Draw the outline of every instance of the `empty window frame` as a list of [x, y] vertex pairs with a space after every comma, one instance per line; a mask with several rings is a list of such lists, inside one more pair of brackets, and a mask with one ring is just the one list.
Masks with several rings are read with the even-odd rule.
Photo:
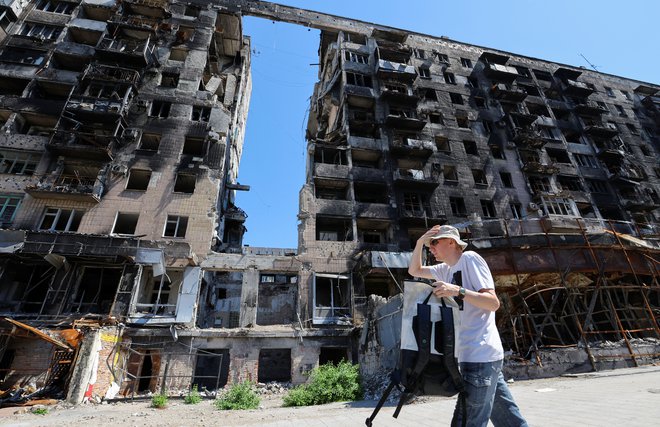
[[532, 71], [537, 80], [546, 81], [552, 82], [553, 78], [551, 73], [547, 71], [533, 69]]
[[604, 85], [604, 89], [606, 93], [609, 97], [615, 97], [615, 95], [612, 89], [612, 88], [605, 86]]
[[346, 150], [342, 150], [334, 148], [328, 147], [324, 147], [316, 146], [314, 153], [314, 162], [319, 163], [339, 165], [347, 165], [347, 157]]
[[595, 157], [594, 157], [590, 155], [578, 154], [574, 154], [574, 158], [575, 158], [577, 164], [582, 167], [593, 168], [598, 168], [599, 166], [598, 162]]
[[456, 79], [454, 74], [449, 72], [445, 72], [444, 71], [443, 76], [445, 83], [450, 84], [456, 84]]
[[201, 122], [208, 122], [210, 118], [211, 112], [211, 107], [197, 106], [193, 106], [192, 109], [191, 120]]
[[150, 117], [167, 118], [169, 114], [171, 106], [171, 102], [165, 101], [154, 100], [152, 103], [149, 114]]
[[440, 53], [436, 52], [435, 54], [438, 60], [438, 62], [445, 64], [449, 64], [449, 58], [447, 54]]
[[146, 191], [151, 177], [152, 172], [151, 170], [135, 169], [130, 169], [129, 175], [126, 186], [126, 190]]
[[352, 163], [354, 167], [359, 167], [376, 169], [380, 169], [382, 166], [382, 152], [373, 150], [358, 150], [354, 149], [351, 153]]
[[459, 105], [463, 105], [464, 103], [463, 98], [461, 94], [455, 93], [450, 92], [449, 94], [451, 102], [454, 104]]
[[614, 104], [616, 110], [619, 115], [619, 116], [623, 117], [627, 117], [627, 114], [624, 109], [623, 106], [616, 104]]
[[626, 123], [626, 126], [629, 132], [634, 135], [639, 135], [639, 131], [637, 128], [637, 127], [630, 123]]
[[359, 182], [354, 182], [354, 187], [355, 199], [357, 202], [387, 204], [389, 203], [389, 198], [386, 184], [377, 183]]
[[534, 192], [551, 192], [551, 187], [548, 178], [544, 177], [537, 177], [531, 176], [533, 177], [529, 177], [529, 182], [531, 187]]
[[482, 213], [484, 218], [493, 218], [497, 217], [497, 215], [494, 203], [490, 200], [482, 200], [484, 199], [480, 200], [480, 204], [482, 209]]
[[425, 100], [432, 101], [438, 101], [437, 92], [433, 89], [426, 88], [426, 89], [419, 90]]
[[462, 67], [467, 68], [472, 68], [473, 66], [472, 62], [470, 59], [466, 58], [460, 58], [461, 63]]
[[160, 143], [161, 138], [161, 134], [151, 134], [143, 133], [140, 140], [139, 149], [147, 151], [158, 151]]
[[546, 148], [546, 151], [551, 161], [555, 163], [568, 164], [572, 164], [570, 159], [567, 151], [562, 149]]
[[186, 233], [188, 222], [188, 217], [184, 216], [168, 215], [163, 233], [163, 237], [167, 237], [184, 238]]
[[451, 211], [454, 216], [466, 216], [467, 212], [465, 204], [464, 199], [460, 197], [450, 197], [449, 199]]
[[173, 192], [177, 193], [181, 193], [190, 194], [194, 193], [195, 188], [196, 184], [196, 175], [191, 173], [177, 173], [176, 175]]
[[0, 150], [0, 173], [20, 175], [32, 175], [36, 168], [42, 154], [8, 150]]
[[347, 181], [316, 180], [315, 183], [315, 196], [317, 199], [334, 200], [348, 200], [348, 190], [349, 186]]
[[364, 64], [368, 64], [369, 62], [369, 56], [367, 55], [351, 51], [346, 50], [345, 52], [344, 50], [344, 57], [346, 61], [355, 63]]
[[502, 183], [505, 188], [514, 188], [512, 177], [511, 173], [502, 171], [500, 171], [499, 174]]
[[444, 121], [443, 116], [439, 113], [429, 113], [428, 118], [429, 118], [429, 122], [433, 124], [437, 124], [444, 125]]
[[511, 202], [509, 204], [510, 211], [513, 219], [521, 219], [524, 217], [522, 208], [522, 204], [517, 202]]
[[135, 233], [139, 217], [139, 213], [118, 212], [116, 216], [115, 222], [112, 230], [112, 234], [134, 235]]
[[493, 158], [498, 159], [506, 159], [505, 153], [499, 145], [491, 144], [489, 147], [490, 152]]
[[520, 66], [514, 66], [520, 76], [528, 78], [531, 78], [530, 70], [526, 67]]
[[314, 301], [314, 323], [336, 323], [341, 319], [350, 316], [350, 303], [351, 299], [350, 286], [350, 281], [348, 276], [328, 274], [315, 274], [314, 279], [314, 291], [313, 295]]
[[418, 73], [419, 77], [427, 79], [430, 79], [431, 77], [431, 73], [429, 68], [427, 67], [418, 67]]
[[22, 36], [38, 39], [44, 41], [52, 41], [57, 39], [61, 33], [63, 28], [62, 27], [43, 24], [41, 23], [25, 22], [22, 27], [19, 33]]
[[474, 97], [473, 99], [476, 107], [480, 109], [484, 109], [487, 107], [487, 103], [485, 98], [479, 97]]
[[606, 182], [602, 180], [592, 179], [586, 179], [586, 183], [587, 187], [591, 193], [609, 194], [608, 188]]
[[404, 212], [410, 215], [421, 216], [431, 216], [430, 208], [429, 195], [420, 193], [403, 193], [403, 208]]
[[469, 140], [463, 140], [463, 144], [466, 154], [479, 156], [479, 154], [477, 144], [475, 141]]
[[54, 13], [65, 14], [69, 15], [78, 4], [65, 1], [49, 0], [42, 0], [37, 4], [36, 9], [41, 11]]
[[[346, 74], [346, 80], [347, 84], [352, 85], [364, 87], [372, 87], [372, 80], [370, 76], [358, 73], [348, 72]], [[389, 91], [389, 86], [388, 89]], [[402, 92], [405, 93], [407, 92]]]
[[0, 224], [5, 225], [11, 224], [14, 218], [16, 212], [21, 203], [22, 197], [7, 195], [0, 195]]
[[455, 117], [457, 124], [459, 128], [469, 129], [470, 127], [470, 122], [468, 117], [464, 115], [460, 115]]
[[390, 224], [385, 221], [377, 221], [358, 219], [357, 224], [358, 240], [363, 243], [370, 244], [384, 244], [388, 243], [388, 239]]
[[458, 175], [456, 166], [450, 165], [444, 165], [442, 168], [444, 180], [446, 184], [447, 183], [454, 184], [458, 182]]
[[475, 186], [481, 186], [479, 187], [488, 186], [488, 182], [487, 180], [486, 173], [481, 169], [472, 169], [472, 174], [475, 184]]
[[169, 59], [172, 60], [177, 61], [181, 61], [181, 62], [185, 61], [188, 55], [188, 50], [184, 48], [180, 48], [176, 47], [170, 50], [170, 54]]
[[161, 79], [160, 86], [164, 87], [175, 88], [178, 86], [179, 80], [179, 73], [173, 72], [163, 72], [161, 76]]
[[321, 241], [353, 241], [353, 233], [352, 222], [351, 218], [333, 217], [317, 216], [316, 221], [316, 240]]
[[47, 208], [43, 215], [39, 226], [39, 230], [69, 232], [76, 232], [80, 224], [84, 211], [72, 209]]
[[415, 48], [413, 51], [414, 57], [418, 59], [425, 59], [426, 57], [426, 53], [423, 49], [419, 49]]
[[576, 216], [574, 212], [572, 203], [567, 199], [559, 198], [545, 199], [544, 197], [543, 204], [544, 211], [548, 215], [571, 216]]
[[182, 155], [190, 155], [198, 157], [203, 157], [206, 153], [206, 147], [204, 138], [190, 137], [185, 137], [184, 144], [182, 150]]
[[6, 46], [0, 54], [0, 61], [19, 63], [25, 65], [30, 65], [39, 66], [43, 64], [45, 60], [47, 52], [38, 50]]
[[571, 176], [559, 175], [557, 177], [557, 181], [563, 190], [572, 191], [585, 191], [578, 177]]
[[439, 152], [444, 152], [442, 153], [448, 154], [451, 152], [451, 148], [450, 143], [448, 138], [443, 136], [435, 136], [434, 140], [435, 140], [436, 147]]

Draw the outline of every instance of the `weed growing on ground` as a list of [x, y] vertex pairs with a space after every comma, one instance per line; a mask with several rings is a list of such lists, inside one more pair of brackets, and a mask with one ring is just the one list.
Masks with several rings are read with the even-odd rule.
[[157, 394], [152, 397], [151, 401], [151, 405], [152, 407], [161, 409], [166, 407], [168, 402], [168, 398], [167, 395], [163, 394]]
[[249, 409], [257, 409], [260, 403], [260, 400], [253, 388], [253, 385], [249, 382], [245, 382], [231, 386], [229, 390], [218, 398], [215, 402], [215, 406], [220, 410]]
[[40, 415], [44, 415], [48, 414], [49, 410], [46, 408], [33, 408], [31, 412], [34, 414]]
[[194, 384], [192, 388], [184, 399], [184, 403], [189, 404], [197, 404], [201, 402], [202, 398], [198, 390], [198, 388], [197, 384]]
[[293, 389], [283, 398], [283, 406], [305, 406], [316, 405], [339, 401], [347, 401], [358, 400], [362, 398], [363, 394], [360, 382], [358, 366], [342, 360], [339, 364], [335, 365], [331, 363], [319, 366], [312, 371], [309, 382]]

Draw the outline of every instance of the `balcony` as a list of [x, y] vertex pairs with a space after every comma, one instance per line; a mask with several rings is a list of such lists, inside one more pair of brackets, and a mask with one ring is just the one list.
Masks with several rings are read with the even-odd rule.
[[594, 144], [598, 158], [606, 163], [610, 164], [615, 163], [619, 163], [623, 161], [625, 157], [625, 153], [623, 149], [622, 144], [612, 141], [599, 141]]
[[396, 41], [378, 40], [377, 45], [379, 59], [386, 61], [390, 61], [402, 63], [406, 63], [410, 60], [412, 53], [412, 49], [408, 46], [402, 43]]
[[37, 184], [29, 185], [25, 188], [25, 192], [38, 199], [62, 199], [71, 201], [92, 202], [99, 203], [104, 191], [104, 183], [97, 177], [88, 177], [73, 175], [46, 175], [41, 178]]
[[547, 139], [543, 138], [541, 134], [537, 130], [533, 129], [519, 128], [515, 128], [512, 133], [513, 134], [512, 139], [518, 147], [540, 149], [547, 143]]
[[597, 122], [586, 122], [583, 128], [585, 133], [592, 136], [604, 138], [611, 138], [619, 134], [619, 132], [615, 125], [601, 123]]
[[651, 195], [640, 189], [635, 189], [635, 190], [623, 193], [620, 194], [621, 203], [626, 210], [637, 212], [650, 212], [660, 207], [660, 201], [654, 199]]
[[394, 184], [403, 187], [409, 187], [421, 189], [421, 188], [432, 189], [439, 185], [439, 180], [437, 174], [429, 173], [423, 170], [402, 168], [394, 170]]
[[140, 78], [140, 73], [135, 70], [124, 68], [109, 66], [94, 63], [88, 66], [84, 74], [83, 79], [101, 80], [105, 82], [117, 82], [127, 86], [128, 85], [137, 85]]
[[349, 105], [361, 108], [368, 108], [372, 107], [375, 103], [375, 96], [374, 89], [367, 87], [352, 85], [348, 84], [344, 86], [344, 94], [347, 100]]
[[377, 74], [379, 78], [384, 79], [400, 80], [408, 82], [411, 82], [415, 80], [417, 76], [414, 66], [380, 59], [378, 62]]
[[519, 75], [517, 69], [514, 67], [509, 66], [495, 63], [486, 63], [484, 66], [484, 74], [489, 78], [501, 82], [505, 82], [510, 83], [514, 81]]
[[69, 99], [65, 107], [68, 112], [75, 113], [76, 117], [106, 123], [114, 122], [124, 115], [127, 109], [122, 99], [116, 100], [79, 95], [72, 95]]
[[138, 14], [148, 17], [159, 19], [167, 18], [171, 16], [168, 8], [169, 4], [169, 0], [124, 0], [123, 3], [131, 13]]
[[491, 94], [497, 99], [505, 101], [516, 102], [520, 102], [524, 100], [527, 96], [527, 92], [525, 90], [521, 89], [516, 86], [503, 83], [494, 84], [491, 88]]
[[401, 87], [401, 88], [394, 86], [385, 84], [383, 89], [380, 95], [381, 99], [389, 103], [412, 106], [416, 105], [419, 101], [419, 96], [410, 92], [410, 90], [406, 87]]
[[348, 177], [349, 171], [349, 167], [346, 165], [341, 165], [322, 163], [316, 163], [314, 166], [314, 177], [325, 178], [331, 178], [344, 179]]
[[592, 94], [595, 90], [593, 87], [585, 83], [570, 79], [562, 80], [562, 90], [565, 95], [583, 98], [586, 98]]
[[414, 139], [410, 138], [394, 138], [390, 144], [390, 150], [393, 154], [414, 157], [418, 157], [426, 159], [433, 154], [435, 146], [432, 141]]
[[404, 129], [416, 131], [422, 130], [425, 126], [427, 122], [419, 118], [416, 111], [412, 110], [391, 108], [386, 118], [386, 123], [388, 127], [399, 129]]
[[527, 173], [546, 175], [550, 175], [555, 174], [559, 172], [559, 168], [552, 164], [544, 164], [537, 161], [523, 161], [523, 165], [522, 170]]
[[114, 38], [106, 35], [98, 44], [96, 48], [98, 56], [107, 60], [115, 61], [118, 63], [126, 63], [143, 67], [148, 65], [157, 61], [155, 51], [155, 45], [151, 42], [150, 38], [143, 40], [124, 38]]
[[113, 153], [117, 145], [117, 137], [115, 136], [92, 132], [88, 133], [71, 131], [63, 131], [61, 130], [54, 133], [47, 145], [48, 150], [57, 155], [95, 160], [105, 162], [113, 160]]
[[157, 19], [148, 18], [144, 16], [132, 15], [114, 14], [108, 21], [112, 28], [120, 28], [123, 34], [137, 38], [144, 38], [150, 35], [155, 35], [161, 22]]
[[400, 206], [398, 210], [399, 218], [400, 222], [409, 226], [426, 226], [426, 224], [444, 223], [448, 219], [444, 213], [434, 213], [429, 203], [425, 203], [422, 205], [408, 205]]
[[591, 101], [586, 101], [575, 104], [573, 107], [576, 114], [583, 116], [599, 116], [608, 112], [607, 108], [602, 106], [595, 102]]

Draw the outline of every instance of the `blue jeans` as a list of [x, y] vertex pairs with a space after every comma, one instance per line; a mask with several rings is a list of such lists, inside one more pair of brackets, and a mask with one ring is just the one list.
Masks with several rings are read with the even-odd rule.
[[[467, 421], [465, 426], [472, 427], [485, 427], [490, 419], [495, 427], [528, 427], [528, 426], [512, 396], [501, 372], [503, 360], [492, 362], [480, 363], [460, 362], [460, 370], [464, 380], [467, 395], [466, 400]], [[451, 425], [453, 427], [462, 426], [463, 409], [459, 398], [455, 409]]]

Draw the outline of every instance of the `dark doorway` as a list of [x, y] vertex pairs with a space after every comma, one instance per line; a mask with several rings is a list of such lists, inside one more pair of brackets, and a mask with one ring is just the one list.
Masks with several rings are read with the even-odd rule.
[[138, 386], [138, 392], [150, 391], [150, 386], [153, 374], [153, 362], [151, 353], [148, 349], [144, 355]]
[[210, 349], [208, 350], [198, 350], [193, 381], [193, 385], [197, 385], [199, 390], [216, 390], [226, 385], [228, 380], [229, 360], [229, 349]]
[[336, 365], [343, 360], [345, 361], [348, 360], [348, 352], [347, 348], [343, 347], [322, 347], [320, 351], [319, 358], [319, 365], [323, 365], [325, 364], [332, 363]]

